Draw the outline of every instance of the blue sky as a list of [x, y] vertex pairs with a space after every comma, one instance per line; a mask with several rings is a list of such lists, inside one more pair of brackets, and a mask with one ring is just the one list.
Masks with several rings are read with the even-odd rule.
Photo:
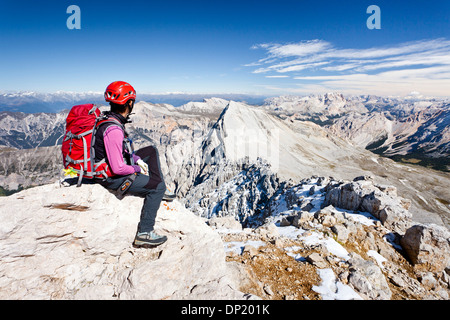
[[[405, 95], [414, 92], [429, 95], [450, 96], [450, 0], [416, 1], [355, 0], [351, 1], [211, 1], [80, 1], [2, 1], [0, 8], [0, 91], [35, 91], [44, 92], [67, 91], [101, 91], [113, 80], [125, 80], [134, 85], [138, 92], [147, 93], [181, 92], [192, 93], [235, 93], [267, 95], [296, 94], [302, 95], [334, 91], [353, 94]], [[69, 30], [66, 25], [68, 5], [77, 4], [81, 10], [81, 30]], [[371, 14], [366, 13], [367, 7], [374, 4], [381, 9], [381, 29], [368, 30], [366, 23]]]

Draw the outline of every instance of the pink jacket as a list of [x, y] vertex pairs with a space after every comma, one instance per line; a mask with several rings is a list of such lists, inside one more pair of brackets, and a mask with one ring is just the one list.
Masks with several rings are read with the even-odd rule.
[[[121, 175], [125, 176], [136, 172], [140, 172], [141, 168], [137, 165], [128, 165], [124, 162], [123, 155], [123, 146], [124, 134], [121, 128], [115, 125], [114, 125], [107, 128], [104, 133], [104, 144], [105, 148], [111, 171], [116, 175]], [[133, 158], [135, 163], [141, 158], [133, 154]]]

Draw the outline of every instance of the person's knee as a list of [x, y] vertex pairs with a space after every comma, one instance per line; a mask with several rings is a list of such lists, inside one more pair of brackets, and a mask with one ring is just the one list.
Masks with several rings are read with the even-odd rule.
[[147, 192], [145, 192], [145, 197], [152, 200], [153, 201], [160, 201], [163, 197], [166, 190], [166, 186], [164, 182], [160, 182], [157, 187], [153, 189], [147, 189]]
[[164, 181], [163, 181], [159, 183], [157, 189], [157, 190], [163, 194], [164, 194], [164, 193], [166, 190], [166, 185]]
[[136, 153], [144, 162], [148, 163], [150, 160], [151, 159], [159, 156], [158, 150], [153, 146], [148, 146], [138, 150]]

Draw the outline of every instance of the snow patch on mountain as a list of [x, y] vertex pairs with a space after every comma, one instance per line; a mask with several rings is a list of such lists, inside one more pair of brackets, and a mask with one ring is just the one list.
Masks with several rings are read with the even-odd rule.
[[208, 98], [201, 102], [189, 102], [186, 104], [177, 107], [181, 110], [188, 112], [204, 114], [220, 114], [224, 108], [228, 105], [229, 101], [224, 99], [218, 98]]

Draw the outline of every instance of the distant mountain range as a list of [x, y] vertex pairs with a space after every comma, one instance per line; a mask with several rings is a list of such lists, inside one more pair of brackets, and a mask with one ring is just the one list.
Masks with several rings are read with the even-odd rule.
[[312, 121], [322, 126], [332, 133], [350, 142], [354, 145], [391, 158], [397, 161], [414, 163], [440, 170], [449, 171], [450, 163], [450, 99], [425, 98], [416, 96], [401, 98], [369, 96], [352, 96], [346, 97], [338, 93], [330, 93], [323, 95], [315, 95], [304, 97], [289, 96], [267, 99], [263, 107], [269, 112], [293, 120], [307, 120]]
[[[52, 113], [59, 112], [66, 109], [70, 109], [74, 105], [88, 103], [94, 103], [100, 105], [106, 105], [102, 92], [68, 92], [42, 93], [26, 91], [28, 92], [18, 92], [0, 93], [0, 111], [5, 111], [31, 113], [41, 113], [39, 112]], [[139, 94], [138, 101], [146, 101], [154, 103], [161, 103], [170, 104], [174, 106], [179, 106], [194, 101], [201, 101], [206, 98], [210, 98], [217, 97], [229, 100], [240, 101], [244, 101], [250, 104], [261, 104], [266, 97], [253, 95], [237, 94], [200, 94], [178, 93], [166, 93], [156, 94]]]
[[[296, 121], [311, 121], [325, 128], [334, 135], [344, 139], [356, 146], [396, 160], [429, 166], [439, 170], [448, 171], [450, 148], [450, 99], [422, 98], [415, 96], [403, 98], [368, 96], [344, 96], [338, 93], [328, 93], [323, 95], [297, 96], [284, 96], [269, 98], [260, 101], [257, 105], [268, 113], [285, 120]], [[28, 93], [0, 94], [0, 109], [8, 109], [8, 111], [0, 111], [0, 145], [21, 149], [50, 146], [60, 144], [65, 125], [64, 121], [70, 106], [81, 103], [91, 103], [104, 104], [102, 94], [91, 92], [82, 94], [62, 92], [52, 94]], [[170, 110], [175, 109], [190, 114], [219, 115], [228, 104], [230, 100], [218, 97], [213, 97], [196, 101], [192, 100], [178, 107], [166, 102], [162, 103]], [[153, 100], [168, 101], [172, 99], [188, 99], [194, 96], [175, 93], [163, 96], [152, 95]], [[52, 110], [61, 109], [57, 112], [35, 112], [42, 109]], [[17, 110], [35, 110], [31, 112], [13, 112]]]

